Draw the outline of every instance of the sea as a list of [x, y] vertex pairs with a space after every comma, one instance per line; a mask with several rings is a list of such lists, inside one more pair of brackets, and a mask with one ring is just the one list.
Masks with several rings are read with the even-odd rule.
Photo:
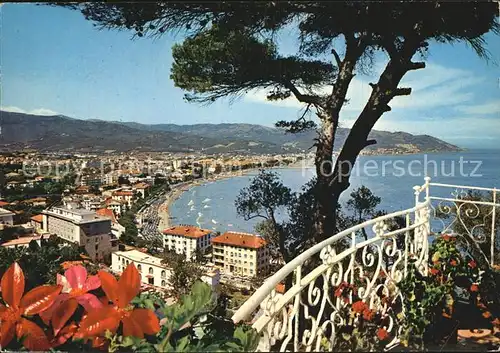
[[[413, 186], [423, 184], [426, 176], [431, 177], [431, 182], [456, 185], [475, 186], [500, 189], [500, 150], [478, 150], [462, 152], [438, 153], [403, 155], [360, 156], [353, 168], [350, 188], [341, 196], [341, 202], [345, 202], [353, 190], [364, 184], [376, 195], [382, 199], [378, 209], [392, 212], [413, 207], [415, 203]], [[173, 204], [170, 209], [171, 224], [190, 224], [222, 232], [226, 231], [255, 232], [254, 226], [263, 219], [258, 218], [246, 221], [236, 213], [235, 201], [241, 189], [247, 187], [259, 171], [252, 171], [242, 175], [210, 182], [195, 186], [183, 193]], [[305, 160], [303, 165], [293, 168], [277, 168], [273, 170], [280, 176], [283, 184], [298, 192], [304, 184], [315, 176], [315, 168]], [[449, 196], [450, 189], [431, 189], [431, 195], [434, 191], [437, 196]]]

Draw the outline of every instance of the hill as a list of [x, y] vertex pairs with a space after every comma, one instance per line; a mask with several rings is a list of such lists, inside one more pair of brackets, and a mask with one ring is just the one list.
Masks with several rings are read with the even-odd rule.
[[[201, 124], [189, 125], [161, 124], [149, 125], [132, 122], [115, 122], [99, 120], [81, 120], [60, 115], [54, 116], [42, 116], [0, 111], [1, 130], [0, 139], [0, 148], [4, 150], [15, 150], [25, 148], [32, 148], [42, 151], [95, 152], [107, 150], [126, 151], [155, 151], [186, 152], [203, 151], [207, 153], [224, 153], [228, 152], [249, 153], [273, 153], [301, 152], [312, 147], [315, 132], [311, 131], [295, 134], [288, 134], [278, 129], [252, 124]], [[412, 145], [420, 151], [455, 151], [460, 149], [439, 139], [426, 135], [414, 135], [403, 132], [372, 131], [370, 137], [377, 140], [377, 145], [371, 148], [393, 148], [399, 145]], [[339, 148], [348, 134], [349, 129], [339, 129], [335, 150]]]

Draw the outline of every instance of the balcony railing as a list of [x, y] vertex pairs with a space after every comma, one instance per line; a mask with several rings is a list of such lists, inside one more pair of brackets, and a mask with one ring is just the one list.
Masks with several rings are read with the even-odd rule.
[[[400, 328], [397, 323], [404, 314], [402, 306], [390, 304], [402, 299], [398, 284], [407, 274], [409, 262], [413, 260], [423, 275], [427, 273], [428, 250], [433, 231], [442, 231], [459, 235], [472, 236], [475, 241], [481, 242], [487, 240], [492, 243], [489, 261], [494, 264], [494, 245], [497, 238], [496, 215], [500, 210], [495, 189], [478, 188], [431, 183], [429, 177], [422, 186], [415, 186], [415, 207], [375, 218], [341, 232], [307, 250], [288, 263], [266, 281], [241, 307], [232, 317], [234, 322], [252, 322], [254, 328], [262, 335], [258, 351], [332, 351], [339, 330], [346, 321], [342, 313], [344, 308], [352, 304], [352, 300], [345, 301], [334, 294], [337, 287], [343, 282], [356, 285], [359, 297], [371, 308], [382, 311], [388, 317], [386, 329], [393, 338], [387, 348], [398, 344]], [[473, 200], [467, 189], [491, 193], [492, 201]], [[275, 289], [278, 284], [284, 283], [292, 276], [284, 294], [277, 293]], [[450, 198], [442, 192], [431, 197], [430, 190], [453, 190]], [[487, 228], [478, 217], [492, 223]], [[392, 298], [390, 303], [380, 298]]]

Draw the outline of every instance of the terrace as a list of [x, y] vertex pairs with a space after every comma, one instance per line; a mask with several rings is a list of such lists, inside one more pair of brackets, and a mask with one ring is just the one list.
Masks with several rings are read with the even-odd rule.
[[[414, 187], [415, 207], [375, 218], [346, 230], [312, 247], [285, 265], [262, 285], [241, 307], [232, 317], [234, 322], [253, 322], [253, 326], [261, 335], [258, 351], [331, 351], [337, 347], [336, 343], [342, 333], [341, 329], [350, 320], [345, 310], [353, 304], [352, 293], [346, 298], [341, 296], [342, 289], [354, 284], [357, 289], [357, 296], [371, 309], [382, 313], [385, 318], [384, 327], [389, 334], [390, 339], [385, 346], [387, 350], [401, 344], [401, 323], [407, 314], [403, 306], [391, 305], [403, 298], [398, 284], [408, 276], [410, 263], [414, 265], [423, 276], [428, 276], [429, 262], [429, 249], [436, 235], [447, 234], [477, 245], [487, 265], [495, 268], [499, 261], [498, 247], [500, 201], [497, 189], [432, 183], [430, 178], [425, 178], [425, 184]], [[276, 293], [276, 285], [288, 283], [284, 294]], [[364, 231], [369, 236], [367, 240], [359, 235]], [[391, 298], [390, 303], [383, 298]]]

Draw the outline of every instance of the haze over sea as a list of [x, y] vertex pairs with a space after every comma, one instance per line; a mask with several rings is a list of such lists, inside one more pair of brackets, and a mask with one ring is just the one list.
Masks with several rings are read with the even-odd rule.
[[[345, 202], [351, 191], [362, 185], [369, 187], [374, 194], [382, 198], [379, 208], [391, 212], [413, 207], [414, 201], [413, 186], [423, 184], [425, 175], [432, 177], [432, 182], [470, 186], [495, 187], [500, 188], [500, 150], [471, 150], [471, 151], [452, 153], [378, 156], [361, 156], [357, 161], [351, 181], [351, 186], [342, 196], [341, 201]], [[254, 232], [254, 225], [263, 219], [258, 218], [246, 221], [237, 215], [234, 202], [241, 189], [249, 185], [250, 181], [259, 172], [253, 171], [243, 175], [211, 182], [196, 186], [185, 192], [181, 196], [171, 207], [172, 224], [197, 224], [202, 227], [219, 231], [229, 230], [247, 232]], [[281, 177], [284, 184], [296, 191], [316, 174], [314, 168], [310, 166], [304, 168], [296, 168], [274, 169]], [[460, 160], [464, 161], [460, 170]], [[442, 194], [438, 196], [451, 196]]]

